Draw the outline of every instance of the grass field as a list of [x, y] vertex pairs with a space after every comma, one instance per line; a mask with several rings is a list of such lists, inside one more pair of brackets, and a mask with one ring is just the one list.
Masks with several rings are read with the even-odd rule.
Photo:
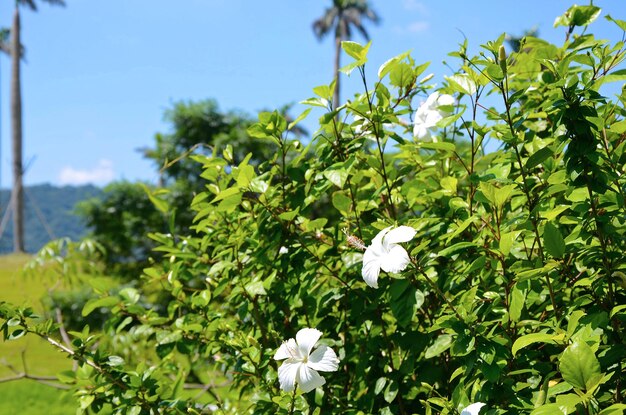
[[[75, 414], [76, 404], [70, 393], [30, 380], [19, 380], [0, 383], [0, 414], [43, 415]], [[71, 361], [44, 341], [32, 336], [26, 336], [14, 341], [4, 342], [0, 339], [0, 381], [16, 375], [9, 367], [11, 365], [16, 372], [26, 372], [31, 375], [42, 376], [53, 376], [60, 371], [71, 369]], [[46, 293], [47, 287], [45, 281], [39, 281], [34, 277], [23, 277], [19, 271], [30, 257], [25, 255], [0, 256], [0, 301], [5, 301], [17, 305], [32, 305], [37, 311], [41, 311], [41, 297]], [[23, 360], [27, 364], [25, 369]]]
[[[53, 376], [62, 371], [71, 369], [72, 361], [43, 340], [33, 335], [27, 335], [16, 340], [4, 342], [0, 338], [0, 415], [63, 415], [76, 413], [77, 404], [70, 392], [51, 387], [33, 380], [23, 379], [6, 382], [2, 380], [16, 376], [15, 371], [37, 376]], [[35, 277], [22, 275], [21, 270], [30, 257], [24, 255], [0, 256], [0, 301], [5, 301], [15, 305], [28, 305], [33, 307], [36, 312], [41, 312], [43, 307], [41, 297], [46, 294], [50, 281], [40, 280]], [[231, 402], [238, 402], [238, 393], [225, 385], [217, 390], [222, 397], [228, 397]], [[226, 379], [220, 371], [201, 379], [208, 383], [215, 382], [219, 384], [226, 383]], [[207, 394], [195, 398], [202, 403], [214, 403], [213, 399]], [[195, 397], [199, 390], [187, 390], [184, 397]]]

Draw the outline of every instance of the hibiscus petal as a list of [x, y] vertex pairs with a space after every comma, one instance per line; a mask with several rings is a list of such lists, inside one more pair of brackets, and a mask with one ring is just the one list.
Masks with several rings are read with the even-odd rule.
[[405, 269], [410, 261], [407, 251], [399, 245], [391, 244], [389, 253], [381, 259], [380, 266], [385, 272], [393, 273], [397, 273]]
[[290, 392], [294, 390], [296, 380], [298, 375], [298, 371], [301, 366], [305, 368], [304, 364], [294, 359], [288, 359], [279, 367], [278, 372], [278, 376], [280, 384], [281, 389], [286, 392]]
[[307, 365], [309, 368], [320, 371], [336, 371], [338, 368], [339, 359], [337, 357], [333, 349], [324, 345], [322, 345], [315, 350], [309, 357]]
[[436, 91], [431, 94], [428, 97], [424, 103], [419, 106], [424, 110], [429, 110], [437, 106], [437, 102], [440, 96], [439, 92]]
[[321, 336], [322, 332], [316, 329], [312, 328], [305, 328], [298, 331], [296, 335], [296, 341], [302, 357], [308, 357], [310, 354], [312, 349]]
[[381, 266], [380, 263], [381, 258], [376, 248], [369, 246], [366, 250], [363, 256], [362, 276], [366, 284], [374, 288], [378, 287], [377, 281], [380, 271]]
[[391, 226], [386, 228], [385, 228], [378, 233], [374, 238], [371, 243], [371, 247], [376, 248], [381, 246], [382, 244], [383, 239], [388, 232], [392, 227]]
[[387, 244], [397, 243], [410, 241], [414, 237], [416, 233], [415, 229], [409, 226], [400, 226], [392, 230], [387, 233], [384, 239], [384, 243]]
[[325, 379], [321, 376], [314, 370], [308, 367], [303, 363], [299, 368], [297, 375], [297, 380], [298, 384], [302, 391], [306, 393], [312, 391], [312, 390], [325, 384]]
[[449, 106], [454, 105], [456, 101], [453, 96], [452, 96], [448, 94], [443, 94], [438, 97], [437, 101], [437, 105], [440, 106]]
[[302, 357], [299, 352], [296, 341], [292, 338], [287, 341], [282, 343], [278, 350], [276, 352], [274, 356], [274, 360], [281, 360], [291, 358], [300, 358]]
[[421, 136], [416, 136], [420, 141], [425, 142], [432, 142], [433, 140], [433, 133], [431, 129], [425, 128], [424, 128], [422, 133]]
[[486, 405], [486, 404], [479, 402], [477, 402], [470, 405], [462, 410], [461, 415], [478, 415], [480, 411], [481, 408]]
[[426, 126], [422, 123], [418, 124], [416, 123], [414, 127], [413, 132], [414, 137], [421, 140], [426, 141], [430, 138], [430, 132]]

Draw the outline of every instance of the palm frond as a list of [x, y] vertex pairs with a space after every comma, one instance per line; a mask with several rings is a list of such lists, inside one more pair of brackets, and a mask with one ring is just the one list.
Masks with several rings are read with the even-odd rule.
[[326, 10], [323, 16], [313, 22], [313, 30], [317, 38], [320, 39], [327, 35], [333, 27], [335, 25], [335, 21], [339, 13], [339, 9], [335, 7], [331, 7]]
[[[29, 8], [33, 11], [37, 11], [37, 5], [35, 1], [36, 0], [17, 0], [17, 4], [21, 6], [25, 6]], [[40, 0], [42, 1], [51, 4], [49, 5], [61, 6], [65, 6], [65, 0]]]
[[61, 6], [66, 7], [65, 0], [41, 0], [43, 1], [50, 4], [51, 5], [57, 6]]
[[17, 0], [17, 4], [21, 6], [26, 6], [32, 10], [35, 11], [37, 10], [37, 6], [34, 0]]
[[324, 15], [313, 22], [313, 30], [317, 38], [321, 39], [326, 35], [334, 28], [335, 37], [342, 39], [350, 39], [352, 35], [352, 27], [355, 27], [363, 36], [367, 40], [369, 40], [369, 35], [363, 24], [363, 17], [376, 24], [379, 23], [380, 19], [376, 12], [370, 8], [367, 0], [333, 0], [333, 6], [326, 9]]

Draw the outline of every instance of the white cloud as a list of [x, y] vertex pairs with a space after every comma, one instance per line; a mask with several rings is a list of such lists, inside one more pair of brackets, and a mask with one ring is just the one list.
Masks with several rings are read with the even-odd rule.
[[90, 169], [81, 170], [68, 166], [63, 167], [59, 174], [58, 179], [61, 185], [81, 185], [89, 183], [100, 185], [106, 184], [114, 179], [113, 163], [110, 160], [104, 159], [99, 160], [97, 165]]
[[407, 27], [407, 31], [411, 33], [418, 33], [427, 31], [430, 27], [430, 25], [428, 21], [417, 21], [410, 23]]
[[405, 10], [410, 11], [415, 11], [422, 15], [428, 16], [429, 15], [429, 11], [425, 4], [416, 0], [404, 0], [403, 2], [403, 6]]

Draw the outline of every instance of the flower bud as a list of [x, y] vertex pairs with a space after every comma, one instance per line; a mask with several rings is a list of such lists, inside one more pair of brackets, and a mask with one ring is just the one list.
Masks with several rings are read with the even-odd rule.
[[505, 76], [507, 73], [506, 51], [504, 45], [500, 45], [498, 52], [498, 62], [502, 71]]

